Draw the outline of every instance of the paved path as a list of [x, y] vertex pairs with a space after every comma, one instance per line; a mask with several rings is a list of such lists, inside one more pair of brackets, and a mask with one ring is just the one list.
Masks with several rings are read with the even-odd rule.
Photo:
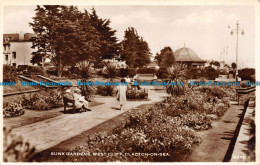
[[45, 150], [77, 135], [98, 125], [118, 115], [123, 113], [128, 110], [143, 104], [147, 104], [157, 102], [161, 100], [163, 96], [166, 96], [166, 93], [158, 92], [158, 93], [154, 90], [149, 90], [149, 96], [152, 96], [150, 101], [132, 101], [126, 103], [126, 110], [122, 111], [118, 110], [119, 106], [118, 102], [115, 98], [109, 97], [111, 98], [97, 98], [97, 101], [105, 103], [98, 106], [93, 107], [91, 112], [78, 113], [74, 114], [65, 114], [52, 118], [31, 124], [19, 127], [12, 130], [15, 134], [21, 135], [26, 140], [36, 147], [36, 151], [39, 152]]
[[[253, 162], [254, 160], [254, 152], [249, 148], [250, 144], [249, 141], [252, 136], [250, 133], [251, 128], [250, 124], [253, 120], [254, 122], [254, 116], [252, 115], [254, 110], [254, 108], [250, 107], [248, 107], [246, 112], [245, 115], [240, 131], [236, 142], [232, 156], [230, 161], [233, 162]], [[253, 149], [253, 146], [252, 147]]]
[[231, 106], [224, 115], [219, 121], [213, 123], [213, 128], [207, 131], [202, 131], [203, 137], [203, 141], [193, 152], [190, 158], [190, 161], [195, 162], [221, 162], [223, 161], [229, 147], [231, 141], [235, 132], [237, 125], [243, 110], [243, 106], [233, 105], [231, 105]]

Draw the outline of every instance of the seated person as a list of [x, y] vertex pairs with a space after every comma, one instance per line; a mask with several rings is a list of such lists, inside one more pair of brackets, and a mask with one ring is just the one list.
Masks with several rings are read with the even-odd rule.
[[68, 100], [73, 101], [74, 101], [74, 98], [72, 93], [70, 89], [68, 89], [64, 92], [64, 96], [63, 97]]
[[77, 88], [74, 90], [73, 98], [74, 96], [75, 104], [76, 108], [79, 108], [83, 111], [87, 111], [85, 110], [91, 111], [89, 108], [88, 103], [87, 99], [86, 101], [83, 95], [82, 97], [81, 93], [80, 95], [81, 91], [81, 90]]

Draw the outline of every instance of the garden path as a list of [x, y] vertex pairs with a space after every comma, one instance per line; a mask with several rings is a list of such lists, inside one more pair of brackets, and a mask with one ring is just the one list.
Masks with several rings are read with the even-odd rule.
[[[157, 102], [162, 100], [164, 96], [167, 96], [167, 94], [163, 92], [158, 92], [155, 90], [149, 90], [149, 101], [127, 101], [125, 110], [123, 111], [118, 110], [119, 104], [115, 97], [111, 97], [95, 98], [98, 102], [104, 102], [104, 104], [93, 107], [92, 111], [88, 112], [72, 114], [65, 114], [34, 123], [19, 127], [13, 129], [12, 131], [16, 134], [20, 135], [26, 140], [36, 147], [36, 151], [39, 152], [45, 150], [77, 135], [98, 125], [108, 120], [125, 112], [126, 111], [139, 106], [143, 104], [149, 104]], [[154, 88], [152, 87], [146, 87], [149, 88]]]
[[254, 148], [255, 144], [251, 143], [250, 140], [252, 136], [252, 135], [250, 132], [252, 128], [251, 127], [250, 123], [254, 121], [254, 115], [253, 117], [254, 109], [253, 107], [248, 107], [244, 117], [242, 125], [238, 136], [236, 142], [234, 149], [230, 162], [254, 162], [256, 156], [254, 155], [255, 153], [252, 149]]
[[213, 123], [212, 128], [212, 129], [206, 131], [202, 131], [203, 141], [197, 148], [193, 151], [189, 161], [194, 162], [223, 162], [226, 155], [230, 156], [232, 151], [228, 151], [232, 139], [233, 141], [233, 136], [234, 136], [237, 125], [239, 121], [244, 108], [242, 105], [238, 106], [236, 101], [235, 103], [231, 103], [231, 106], [220, 120]]

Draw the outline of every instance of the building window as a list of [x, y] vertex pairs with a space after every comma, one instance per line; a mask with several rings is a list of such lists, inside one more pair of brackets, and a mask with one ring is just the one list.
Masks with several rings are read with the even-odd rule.
[[16, 63], [13, 63], [13, 66], [16, 67]]
[[13, 58], [16, 59], [16, 52], [13, 52]]
[[6, 51], [6, 45], [4, 45], [4, 51]]
[[8, 61], [8, 55], [5, 55], [5, 60]]

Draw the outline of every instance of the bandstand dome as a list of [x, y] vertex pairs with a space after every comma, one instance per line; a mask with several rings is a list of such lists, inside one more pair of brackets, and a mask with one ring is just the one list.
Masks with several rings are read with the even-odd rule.
[[174, 53], [174, 54], [176, 61], [176, 62], [180, 62], [189, 64], [194, 65], [201, 65], [205, 63], [207, 61], [202, 60], [192, 49], [185, 47], [185, 44], [183, 48], [181, 48], [177, 49]]

